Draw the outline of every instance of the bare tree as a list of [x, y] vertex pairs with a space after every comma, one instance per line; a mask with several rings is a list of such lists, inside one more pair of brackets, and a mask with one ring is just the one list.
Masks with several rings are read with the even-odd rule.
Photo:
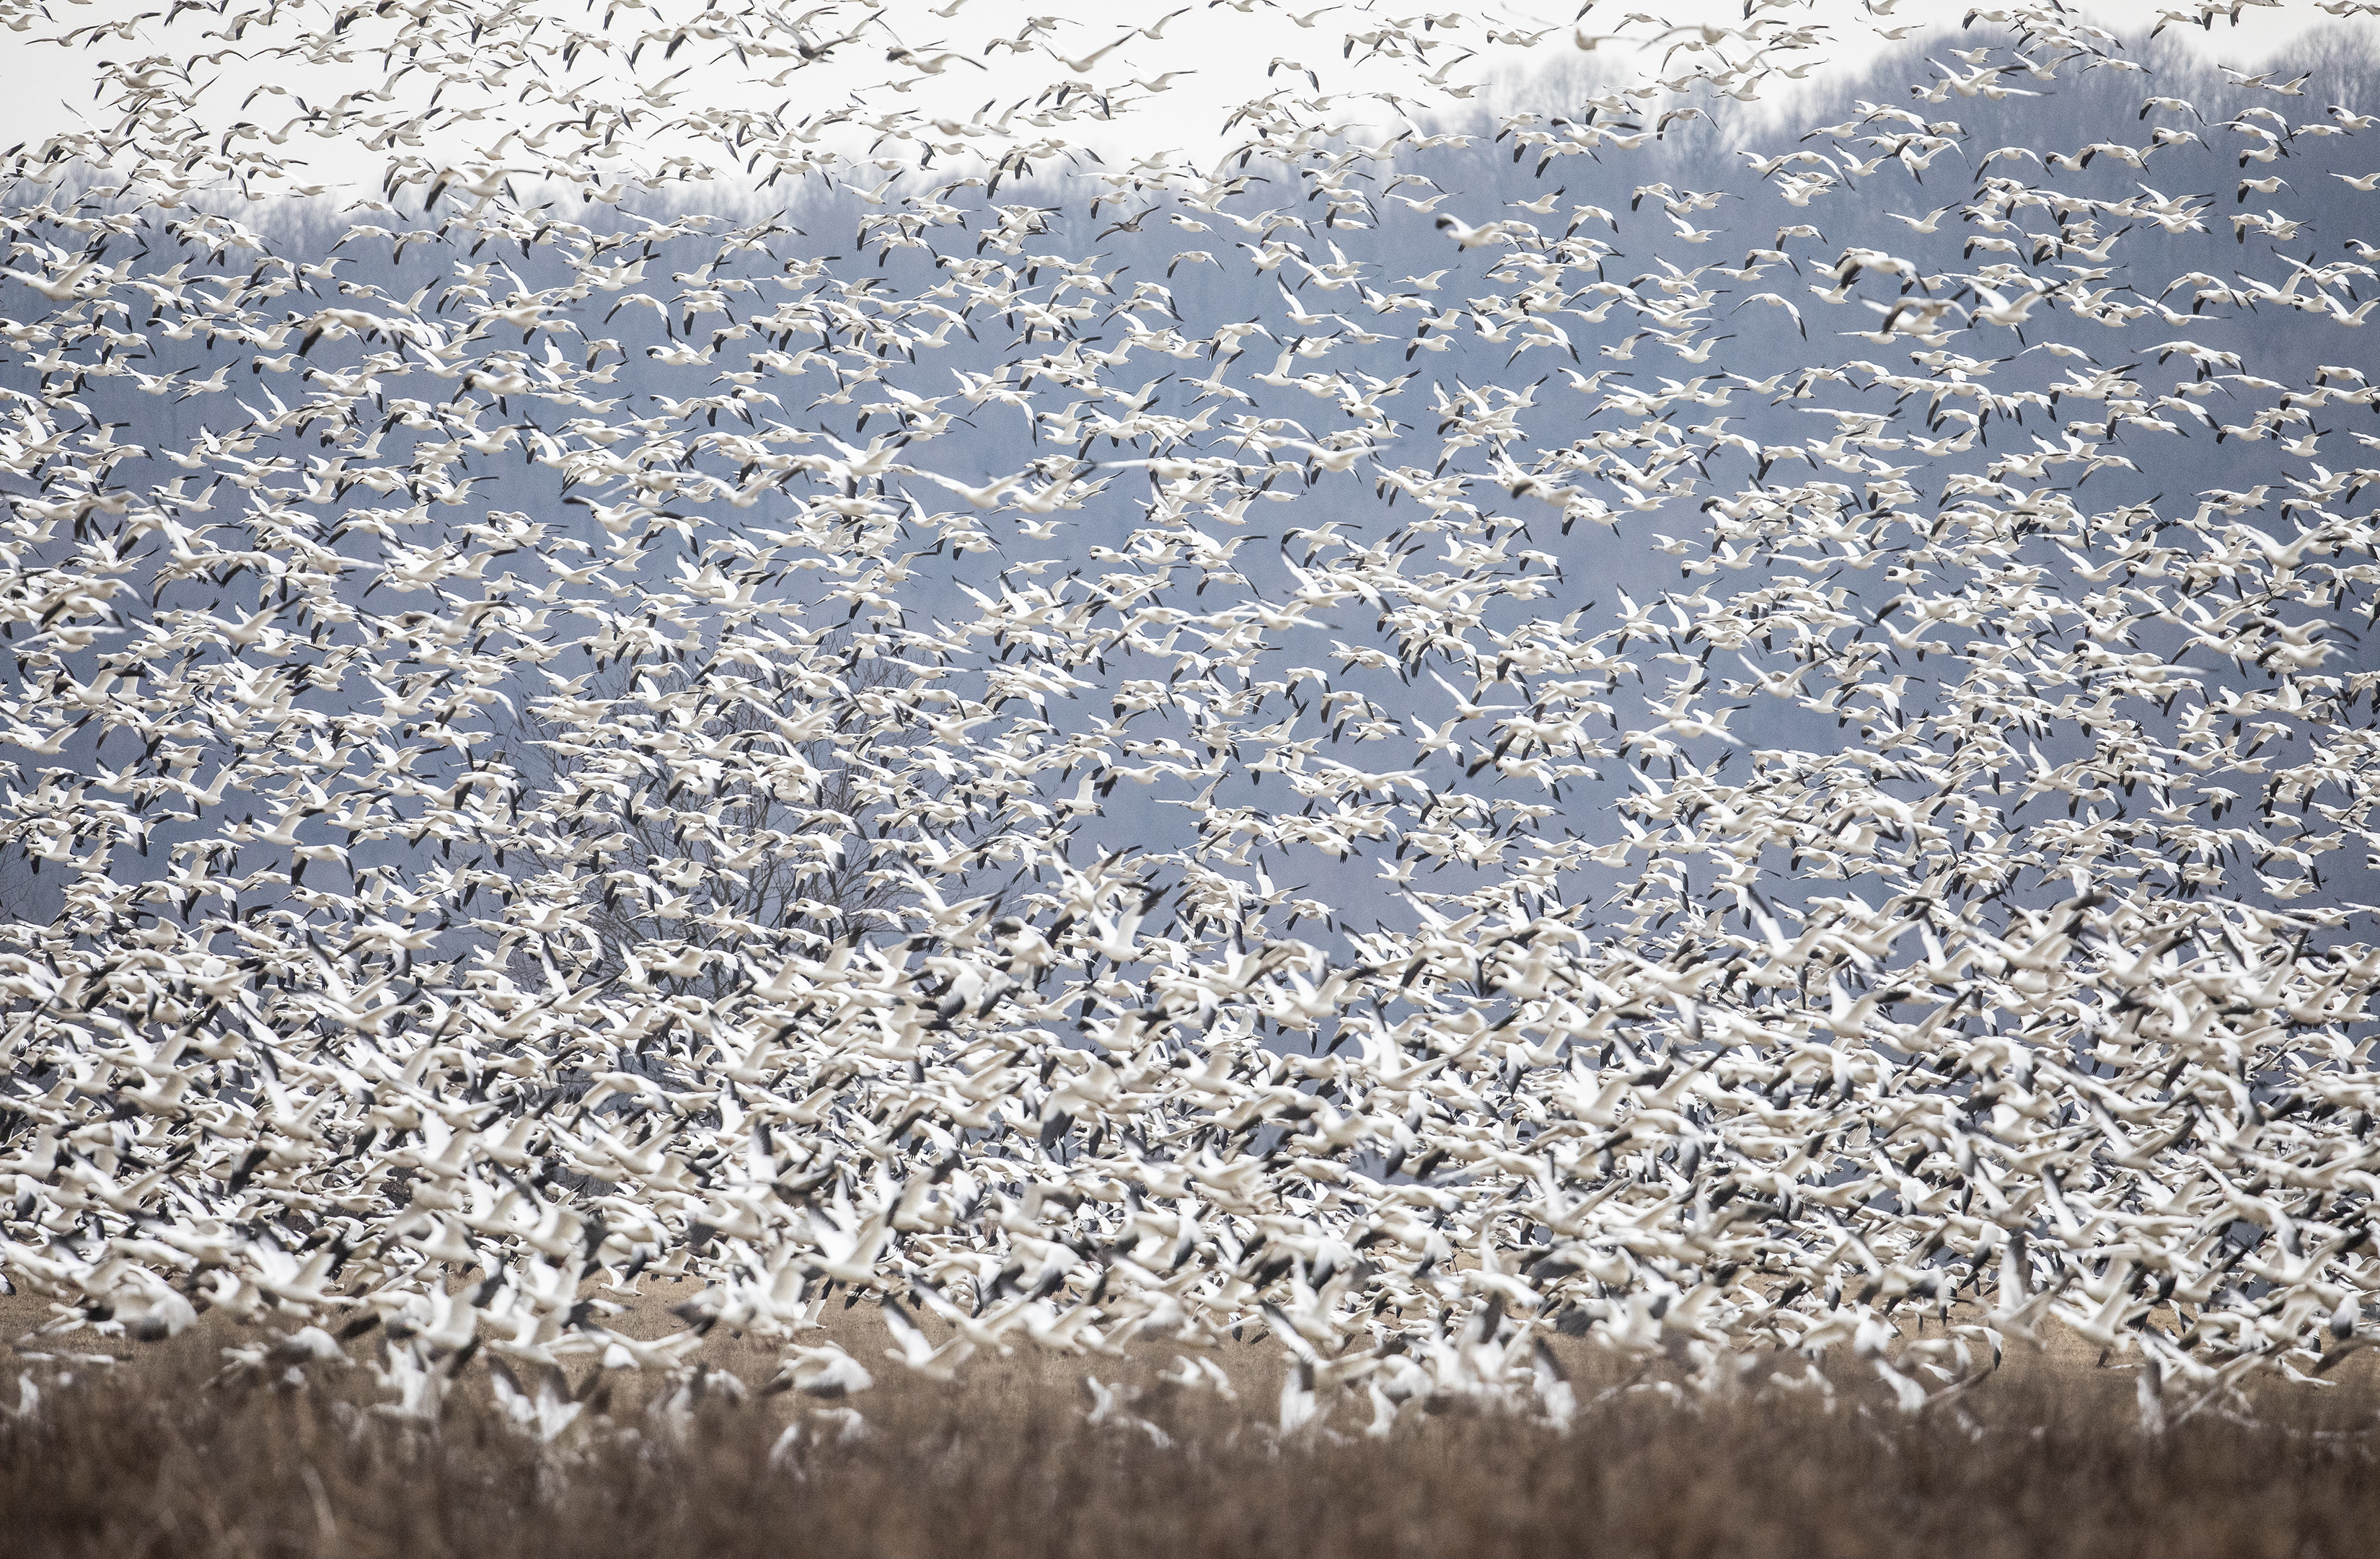
[[[570, 698], [525, 707], [513, 719], [507, 757], [538, 805], [550, 808], [550, 846], [533, 851], [539, 869], [589, 864], [588, 831], [598, 830], [583, 917], [595, 943], [580, 961], [582, 976], [624, 978], [669, 992], [717, 997], [741, 982], [737, 958], [781, 946], [815, 948], [836, 937], [866, 937], [889, 931], [910, 890], [903, 875], [880, 864], [883, 838], [899, 836], [894, 799], [914, 783], [905, 758], [912, 743], [885, 715], [885, 695], [907, 685], [909, 668], [896, 660], [861, 659], [845, 645], [827, 642], [802, 662], [731, 677], [631, 662], [589, 679]], [[718, 755], [716, 782], [687, 781], [688, 754]], [[591, 776], [616, 781], [600, 795], [586, 783]], [[633, 793], [615, 796], [625, 773]]]

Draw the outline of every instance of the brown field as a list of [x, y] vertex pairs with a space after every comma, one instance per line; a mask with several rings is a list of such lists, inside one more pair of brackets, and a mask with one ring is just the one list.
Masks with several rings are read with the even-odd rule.
[[[980, 1360], [956, 1385], [923, 1382], [881, 1357], [870, 1309], [838, 1313], [835, 1333], [877, 1372], [866, 1436], [844, 1444], [828, 1429], [772, 1458], [787, 1423], [814, 1410], [801, 1398], [713, 1392], [673, 1420], [650, 1409], [653, 1383], [621, 1371], [596, 1385], [608, 1412], [595, 1431], [544, 1451], [507, 1428], [479, 1384], [455, 1392], [434, 1435], [412, 1433], [372, 1413], [370, 1372], [354, 1367], [301, 1390], [209, 1383], [225, 1348], [258, 1334], [214, 1321], [171, 1343], [134, 1348], [77, 1333], [54, 1349], [126, 1355], [123, 1364], [27, 1362], [42, 1405], [22, 1420], [0, 1412], [0, 1553], [30, 1556], [242, 1555], [244, 1559], [807, 1555], [872, 1559], [930, 1555], [1099, 1559], [1544, 1554], [1613, 1556], [2139, 1556], [2300, 1559], [2371, 1554], [2380, 1543], [2380, 1478], [2374, 1440], [2380, 1390], [2365, 1373], [2325, 1390], [2276, 1384], [2257, 1392], [2253, 1423], [2204, 1412], [2161, 1436], [2140, 1432], [2131, 1378], [2070, 1346], [2018, 1353], [1956, 1413], [1904, 1418], [1846, 1368], [1832, 1405], [1805, 1391], [1695, 1404], [1584, 1354], [1572, 1360], [1584, 1408], [1570, 1434], [1460, 1412], [1412, 1416], [1385, 1442], [1328, 1434], [1281, 1446], [1269, 1435], [1279, 1350], [1257, 1342], [1228, 1350], [1239, 1405], [1145, 1390], [1135, 1408], [1178, 1442], [1086, 1423], [1082, 1375], [1144, 1387], [1169, 1357]], [[701, 1357], [750, 1386], [768, 1380], [775, 1351], [722, 1335]], [[0, 1325], [13, 1337], [45, 1317], [43, 1306], [0, 1300]], [[623, 1330], [667, 1330], [663, 1289]]]

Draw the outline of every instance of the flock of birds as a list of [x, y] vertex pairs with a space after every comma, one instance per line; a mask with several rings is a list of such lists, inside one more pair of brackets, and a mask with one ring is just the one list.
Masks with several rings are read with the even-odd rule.
[[[1231, 1390], [1216, 1345], [1268, 1335], [1288, 1353], [1284, 1432], [1461, 1396], [1567, 1420], [1560, 1335], [1731, 1383], [1777, 1355], [1847, 1352], [1912, 1408], [1955, 1396], [2052, 1323], [2138, 1369], [2144, 1412], [2222, 1410], [2255, 1371], [2317, 1376], [2380, 1336], [2369, 880], [2380, 684], [2357, 635], [2380, 614], [2374, 383], [2354, 344], [2380, 290], [2363, 215], [2376, 120], [2293, 72], [2193, 71], [2048, 2], [1935, 19], [1865, 6], [1918, 81], [1882, 103], [1802, 80], [1845, 38], [1791, 2], [1683, 25], [1605, 5], [1553, 22], [1325, 6], [1198, 158], [1115, 151], [1166, 45], [1255, 24], [1265, 0], [1116, 23], [1040, 17], [953, 47], [978, 6], [532, 7], [423, 0], [311, 8], [181, 1], [56, 34], [101, 82], [79, 124], [4, 157], [1, 835], [20, 867], [0, 888], [0, 1275], [54, 1306], [31, 1352], [86, 1330], [161, 1337], [217, 1309], [275, 1327], [236, 1368], [298, 1372], [376, 1332], [390, 1414], [424, 1420], [475, 1359], [536, 1433], [572, 1423], [571, 1364], [686, 1371], [719, 1326], [783, 1343], [778, 1386], [836, 1400], [893, 1368], [947, 1379], [978, 1354], [1163, 1348], [1178, 1388]], [[1050, 84], [962, 115], [944, 92], [997, 56]], [[875, 1304], [897, 1347], [860, 1359], [822, 1336], [826, 1306]], [[654, 1341], [613, 1324], [658, 1283], [686, 1327]], [[2218, 35], [2256, 9], [2198, 5], [2158, 23]], [[314, 184], [307, 149], [368, 164], [358, 189]], [[883, 67], [834, 108], [802, 75]], [[1400, 89], [1324, 92], [1324, 71], [1362, 66]], [[19, 52], [48, 12], [6, 0]]]

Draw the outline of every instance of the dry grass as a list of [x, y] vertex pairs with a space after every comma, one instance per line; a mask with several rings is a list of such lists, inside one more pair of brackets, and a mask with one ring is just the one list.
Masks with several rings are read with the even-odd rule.
[[[2327, 1392], [2272, 1388], [2253, 1427], [2205, 1414], [2158, 1438], [2138, 1432], [2130, 1377], [2052, 1364], [2010, 1371], [1967, 1399], [1973, 1417], [1905, 1419], [1850, 1386], [1832, 1404], [1793, 1394], [1694, 1409], [1657, 1390], [1620, 1393], [1585, 1412], [1567, 1437], [1512, 1421], [1449, 1413], [1415, 1419], [1390, 1440], [1277, 1445], [1259, 1429], [1264, 1349], [1237, 1360], [1252, 1389], [1239, 1410], [1204, 1397], [1144, 1404], [1183, 1441], [1172, 1450], [1083, 1421], [1079, 1360], [998, 1360], [953, 1388], [904, 1378], [892, 1365], [868, 1401], [873, 1432], [853, 1444], [814, 1441], [772, 1460], [783, 1426], [807, 1407], [786, 1397], [704, 1402], [674, 1432], [631, 1399], [637, 1382], [615, 1376], [608, 1422], [569, 1453], [543, 1452], [504, 1426], [481, 1392], [457, 1392], [433, 1437], [374, 1416], [365, 1372], [300, 1391], [207, 1386], [229, 1327], [207, 1327], [110, 1370], [84, 1368], [28, 1420], [0, 1422], [0, 1542], [11, 1555], [73, 1556], [490, 1556], [731, 1555], [1123, 1559], [1538, 1554], [1637, 1556], [2067, 1555], [2304, 1559], [2369, 1553], [2380, 1507], [2372, 1430], [2380, 1396], [2363, 1380]], [[722, 1339], [713, 1361], [756, 1382], [769, 1356]], [[872, 1360], [863, 1311], [843, 1319], [848, 1347]], [[1153, 1361], [1089, 1369], [1147, 1380]]]

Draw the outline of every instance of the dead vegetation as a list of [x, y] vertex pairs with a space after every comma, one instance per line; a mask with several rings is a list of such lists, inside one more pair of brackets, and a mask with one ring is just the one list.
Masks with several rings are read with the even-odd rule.
[[[18, 1418], [0, 1414], [0, 1524], [11, 1553], [49, 1556], [597, 1559], [611, 1554], [1135, 1559], [1439, 1555], [1961, 1555], [2278, 1559], [2366, 1553], [2380, 1505], [2372, 1430], [2380, 1398], [2363, 1379], [2325, 1390], [2274, 1385], [2254, 1400], [2254, 1420], [2205, 1411], [2155, 1437], [2140, 1432], [2130, 1376], [2022, 1360], [1963, 1400], [1964, 1412], [1902, 1417], [1879, 1388], [1767, 1393], [1701, 1404], [1659, 1383], [1583, 1360], [1575, 1372], [1585, 1405], [1569, 1433], [1458, 1410], [1409, 1414], [1385, 1441], [1364, 1438], [1357, 1417], [1283, 1444], [1267, 1429], [1267, 1350], [1246, 1349], [1238, 1405], [1153, 1385], [1158, 1360], [995, 1359], [954, 1385], [934, 1385], [885, 1363], [859, 1434], [831, 1408], [763, 1392], [769, 1355], [718, 1338], [701, 1390], [674, 1390], [628, 1370], [575, 1383], [590, 1409], [572, 1432], [543, 1447], [509, 1426], [476, 1370], [427, 1432], [387, 1418], [361, 1364], [290, 1390], [261, 1375], [217, 1384], [224, 1335], [207, 1327], [110, 1368], [29, 1365], [39, 1400]], [[1087, 1421], [1086, 1372], [1138, 1394], [1132, 1409], [1170, 1438]], [[863, 1310], [843, 1322], [856, 1354], [862, 1348]]]

